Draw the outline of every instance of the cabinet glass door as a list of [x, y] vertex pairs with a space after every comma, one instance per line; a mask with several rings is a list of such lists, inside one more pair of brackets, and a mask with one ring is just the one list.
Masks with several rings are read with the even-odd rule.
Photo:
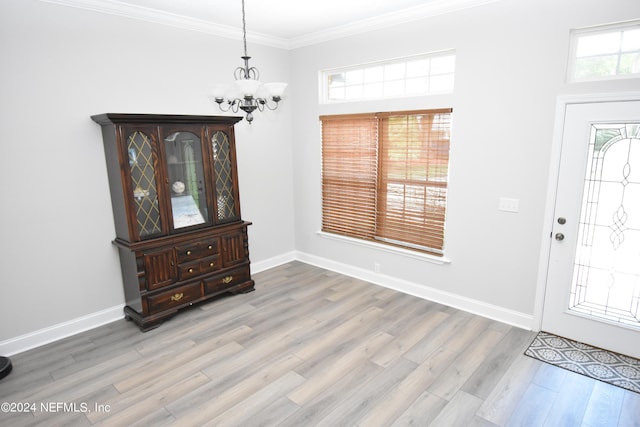
[[201, 142], [199, 136], [191, 132], [180, 131], [172, 133], [165, 137], [164, 144], [167, 167], [173, 224], [173, 228], [177, 229], [207, 223], [209, 216], [207, 205]]
[[135, 208], [136, 220], [138, 228], [138, 232], [140, 239], [162, 233], [160, 213], [158, 205], [158, 199], [155, 175], [154, 162], [151, 144], [151, 138], [147, 133], [140, 131], [134, 131], [127, 135], [127, 148], [132, 188], [132, 195]]
[[232, 153], [228, 134], [221, 131], [214, 131], [211, 139], [213, 152], [215, 176], [216, 196], [216, 214], [218, 222], [224, 222], [233, 220], [237, 218], [235, 195], [233, 182], [234, 182], [232, 163], [231, 157]]

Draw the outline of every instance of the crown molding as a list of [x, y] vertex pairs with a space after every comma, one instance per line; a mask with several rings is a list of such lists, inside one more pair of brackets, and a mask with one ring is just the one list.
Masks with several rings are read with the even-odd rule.
[[436, 0], [414, 7], [400, 10], [368, 19], [357, 21], [349, 24], [333, 27], [326, 30], [291, 39], [289, 41], [288, 49], [294, 49], [371, 31], [388, 27], [402, 24], [449, 13], [494, 3], [503, 0]]
[[[42, 2], [81, 9], [128, 18], [190, 30], [235, 40], [243, 40], [242, 29], [222, 24], [207, 21], [154, 9], [129, 4], [115, 0], [38, 0]], [[290, 41], [286, 39], [255, 32], [247, 32], [247, 40], [254, 43], [284, 49], [290, 49]]]
[[[400, 10], [373, 18], [356, 21], [352, 23], [329, 28], [325, 30], [290, 39], [253, 32], [247, 32], [247, 40], [253, 43], [289, 50], [392, 26], [497, 2], [502, 0], [434, 0], [419, 6]], [[116, 0], [38, 0], [43, 2], [129, 18], [195, 31], [235, 40], [242, 40], [242, 29], [154, 9], [129, 4]]]

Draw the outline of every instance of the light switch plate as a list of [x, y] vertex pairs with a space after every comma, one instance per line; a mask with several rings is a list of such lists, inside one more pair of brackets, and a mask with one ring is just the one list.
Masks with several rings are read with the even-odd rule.
[[519, 211], [519, 199], [507, 198], [500, 198], [499, 201], [499, 211], [518, 213]]

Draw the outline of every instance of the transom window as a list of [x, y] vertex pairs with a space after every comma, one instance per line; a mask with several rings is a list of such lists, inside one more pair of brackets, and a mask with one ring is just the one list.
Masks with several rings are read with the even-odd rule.
[[327, 70], [321, 71], [321, 102], [326, 103], [344, 101], [353, 101], [397, 97], [423, 95], [427, 94], [452, 92], [454, 88], [455, 56], [455, 50], [409, 57], [396, 60], [377, 62], [358, 66]]
[[631, 77], [640, 77], [640, 20], [636, 20], [618, 24], [595, 27], [572, 31], [571, 56], [569, 70], [569, 81], [581, 81]]

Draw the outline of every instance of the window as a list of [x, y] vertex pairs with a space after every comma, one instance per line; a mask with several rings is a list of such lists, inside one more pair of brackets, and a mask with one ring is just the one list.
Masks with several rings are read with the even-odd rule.
[[366, 65], [321, 71], [321, 98], [322, 102], [352, 101], [407, 96], [423, 95], [433, 93], [452, 92], [454, 87], [455, 51], [445, 51], [395, 60], [372, 63]]
[[394, 245], [438, 255], [443, 255], [451, 120], [451, 109], [326, 116], [321, 116], [322, 128], [322, 231]]
[[571, 50], [571, 58], [569, 70], [569, 81], [581, 81], [627, 77], [640, 77], [640, 21], [633, 21], [620, 24], [603, 26], [586, 29], [577, 30], [572, 33]]

